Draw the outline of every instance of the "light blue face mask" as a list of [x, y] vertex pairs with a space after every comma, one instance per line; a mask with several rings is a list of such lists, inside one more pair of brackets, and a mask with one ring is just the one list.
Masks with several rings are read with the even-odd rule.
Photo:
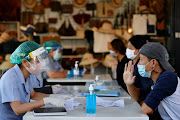
[[61, 57], [61, 53], [55, 52], [54, 57], [53, 55], [53, 60], [58, 61]]
[[150, 71], [146, 72], [145, 69], [146, 71], [146, 65], [148, 65], [151, 61], [145, 65], [137, 65], [139, 74], [141, 75], [139, 76], [150, 78], [151, 77], [151, 73], [154, 69], [154, 68]]
[[110, 54], [111, 57], [115, 58], [118, 57], [114, 55], [114, 51], [110, 50], [109, 54]]

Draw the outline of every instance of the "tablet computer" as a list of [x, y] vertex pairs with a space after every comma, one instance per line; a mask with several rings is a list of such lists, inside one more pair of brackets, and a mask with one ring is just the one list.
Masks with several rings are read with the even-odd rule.
[[37, 116], [62, 116], [67, 115], [67, 112], [65, 108], [63, 107], [52, 107], [50, 108], [37, 108], [32, 111], [34, 111], [34, 115]]

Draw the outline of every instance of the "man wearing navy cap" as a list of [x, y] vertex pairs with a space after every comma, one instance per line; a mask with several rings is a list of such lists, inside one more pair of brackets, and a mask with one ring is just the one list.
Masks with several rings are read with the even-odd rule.
[[[175, 71], [168, 61], [169, 60], [169, 56], [167, 51], [165, 47], [162, 45], [158, 43], [152, 42], [146, 43], [148, 44], [143, 45], [139, 53], [140, 53], [140, 60], [138, 64], [138, 71], [141, 76], [150, 78], [153, 80], [154, 84], [151, 88], [152, 89], [151, 91], [146, 98], [142, 103], [142, 113], [146, 114], [150, 114], [154, 112], [157, 108], [162, 118], [167, 120], [171, 119], [176, 120], [180, 119], [180, 101], [179, 103], [180, 97], [180, 81], [176, 73], [174, 73]], [[128, 77], [130, 79], [126, 79], [125, 82], [127, 86], [131, 86], [134, 83], [135, 77], [130, 74], [134, 71], [134, 67], [131, 61], [125, 67], [124, 73], [124, 77]]]

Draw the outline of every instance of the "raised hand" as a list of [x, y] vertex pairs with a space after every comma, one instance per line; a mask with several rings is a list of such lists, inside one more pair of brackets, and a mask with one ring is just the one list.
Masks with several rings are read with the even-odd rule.
[[135, 76], [133, 76], [134, 68], [134, 64], [133, 66], [132, 61], [129, 61], [128, 63], [128, 67], [126, 63], [125, 66], [123, 76], [124, 81], [126, 85], [132, 85], [135, 81]]

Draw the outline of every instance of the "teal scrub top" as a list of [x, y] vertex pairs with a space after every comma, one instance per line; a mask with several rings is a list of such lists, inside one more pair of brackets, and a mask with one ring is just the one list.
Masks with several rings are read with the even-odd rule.
[[27, 78], [26, 79], [26, 83], [24, 77], [18, 65], [15, 65], [15, 66], [7, 71], [2, 77], [0, 81], [0, 120], [22, 120], [22, 118], [24, 114], [17, 116], [12, 109], [9, 103], [12, 102], [17, 101], [21, 101], [21, 105], [22, 104], [30, 102], [30, 93], [34, 92], [33, 91], [33, 88], [31, 83], [31, 79], [35, 76], [31, 75]]

